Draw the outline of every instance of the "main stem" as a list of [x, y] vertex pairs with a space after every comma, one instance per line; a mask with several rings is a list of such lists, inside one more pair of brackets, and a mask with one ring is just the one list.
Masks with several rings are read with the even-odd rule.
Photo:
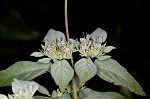
[[[69, 35], [68, 22], [68, 12], [67, 8], [68, 0], [65, 0], [65, 10], [64, 8], [65, 12], [65, 23], [66, 33], [68, 44], [70, 42]], [[76, 82], [75, 75], [74, 75], [72, 79], [72, 87], [73, 95], [73, 99], [78, 99], [77, 92]], [[74, 65], [73, 58], [71, 58], [71, 64], [74, 70]]]
[[65, 25], [66, 31], [67, 41], [70, 42], [69, 38], [69, 34], [68, 23], [68, 12], [67, 8], [68, 0], [65, 0], [65, 6], [64, 4], [65, 8], [64, 10], [65, 12]]

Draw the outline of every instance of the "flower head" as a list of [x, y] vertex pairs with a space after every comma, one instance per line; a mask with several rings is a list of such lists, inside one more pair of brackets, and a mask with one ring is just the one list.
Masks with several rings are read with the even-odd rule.
[[96, 41], [96, 39], [90, 39], [88, 34], [85, 38], [80, 38], [79, 45], [78, 44], [78, 49], [80, 53], [81, 56], [89, 57], [93, 57], [91, 58], [102, 55], [105, 45], [102, 45], [102, 43]]
[[106, 46], [106, 44], [103, 44], [107, 37], [107, 33], [103, 30], [99, 28], [97, 28], [93, 33], [89, 35], [87, 33], [86, 37], [82, 38], [79, 39], [81, 40], [77, 43], [79, 43], [77, 49], [78, 47], [78, 51], [79, 51], [81, 56], [84, 57], [90, 57], [94, 58], [92, 57], [98, 57], [96, 58], [103, 56], [107, 53], [111, 51], [111, 50], [115, 48], [116, 47], [110, 46]]
[[57, 60], [66, 59], [71, 59], [72, 57], [72, 53], [78, 51], [82, 57], [99, 57], [105, 54], [106, 53], [110, 52], [111, 50], [115, 48], [116, 47], [111, 46], [107, 46], [105, 47], [106, 44], [103, 44], [107, 37], [107, 33], [103, 30], [99, 28], [98, 27], [93, 33], [89, 35], [87, 34], [84, 38], [80, 38], [79, 42], [72, 39], [70, 39], [70, 42], [67, 42], [64, 34], [58, 31], [53, 30], [51, 29], [48, 33], [44, 39], [44, 41], [45, 45], [42, 45], [43, 50], [42, 48], [41, 52], [34, 52], [31, 56], [39, 57], [44, 56], [44, 55], [49, 57], [50, 61], [52, 59], [59, 59]]
[[25, 81], [14, 79], [14, 80], [11, 85], [12, 85], [12, 89], [13, 93], [12, 95], [8, 95], [8, 97], [4, 95], [0, 95], [0, 99], [33, 99], [33, 96], [37, 90], [38, 90], [39, 86], [36, 82], [32, 81]]
[[74, 50], [75, 49], [71, 47], [72, 43], [71, 41], [68, 45], [68, 42], [63, 39], [61, 40], [60, 40], [56, 42], [50, 42], [46, 41], [45, 44], [45, 45], [42, 51], [44, 55], [49, 57], [51, 59], [61, 59], [59, 60], [64, 59], [70, 59], [72, 56], [72, 54]]
[[31, 81], [25, 81], [14, 79], [14, 81], [12, 83], [12, 90], [14, 94], [15, 95], [11, 95], [16, 99], [34, 99], [32, 98], [34, 94], [38, 89], [39, 85], [35, 82]]

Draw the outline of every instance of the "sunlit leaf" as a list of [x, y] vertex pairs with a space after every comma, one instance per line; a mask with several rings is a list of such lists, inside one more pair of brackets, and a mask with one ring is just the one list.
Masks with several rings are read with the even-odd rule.
[[144, 96], [145, 94], [143, 91], [143, 90], [137, 81], [129, 74], [125, 68], [121, 66], [118, 62], [110, 58], [105, 60], [99, 60], [97, 59], [96, 58], [95, 63], [98, 69], [97, 74], [99, 77], [107, 81], [115, 84], [116, 85], [122, 86], [137, 94], [142, 95]]
[[44, 63], [33, 62], [27, 61], [21, 61], [17, 62], [5, 70], [0, 71], [0, 86], [10, 86], [11, 83], [14, 78], [16, 78], [22, 80], [31, 80], [45, 73], [50, 69], [51, 63], [46, 64]]
[[83, 84], [94, 76], [96, 75], [97, 69], [97, 68], [90, 58], [83, 58], [81, 59], [75, 63], [75, 70], [78, 76], [79, 76], [80, 84], [82, 85]]
[[79, 98], [82, 99], [126, 99], [126, 98], [119, 94], [120, 93], [112, 92], [101, 92], [95, 91], [89, 88], [85, 88], [87, 89], [83, 89], [79, 94]]
[[60, 61], [56, 61], [56, 62], [52, 64], [51, 69], [51, 74], [54, 79], [56, 83], [59, 87], [61, 91], [62, 92], [63, 92], [71, 80], [74, 74], [74, 71], [70, 65], [66, 60], [62, 60]]

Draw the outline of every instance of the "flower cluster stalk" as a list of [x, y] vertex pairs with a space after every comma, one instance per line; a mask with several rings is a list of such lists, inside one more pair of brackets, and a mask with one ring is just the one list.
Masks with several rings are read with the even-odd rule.
[[[70, 41], [69, 35], [68, 22], [68, 12], [67, 8], [68, 0], [65, 0], [65, 5], [64, 6], [65, 10], [64, 8], [65, 18], [65, 23], [66, 33], [68, 44]], [[73, 95], [73, 99], [78, 99], [77, 92], [76, 82], [75, 77], [75, 73], [74, 76], [72, 79], [72, 89]], [[73, 58], [71, 58], [71, 64], [73, 69], [74, 69], [74, 65]]]

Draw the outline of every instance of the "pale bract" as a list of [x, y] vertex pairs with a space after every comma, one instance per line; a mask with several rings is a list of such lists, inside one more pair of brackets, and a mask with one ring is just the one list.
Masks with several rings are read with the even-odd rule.
[[33, 96], [37, 90], [38, 90], [39, 86], [36, 82], [32, 81], [25, 81], [14, 79], [14, 80], [11, 85], [12, 85], [12, 89], [13, 93], [12, 95], [8, 95], [8, 97], [4, 95], [0, 95], [0, 99], [34, 99]]
[[12, 90], [14, 94], [14, 98], [15, 97], [26, 99], [26, 98], [29, 99], [34, 99], [32, 97], [36, 91], [37, 91], [39, 86], [36, 82], [32, 81], [25, 81], [14, 79], [14, 81], [12, 83]]
[[0, 99], [9, 99], [6, 95], [0, 94]]

